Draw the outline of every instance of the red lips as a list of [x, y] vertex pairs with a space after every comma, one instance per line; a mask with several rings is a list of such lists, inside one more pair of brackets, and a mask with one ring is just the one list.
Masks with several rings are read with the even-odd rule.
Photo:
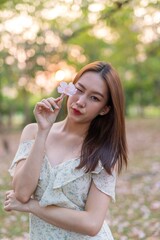
[[79, 115], [83, 114], [78, 110], [76, 108], [72, 108], [72, 109], [74, 113], [74, 114]]

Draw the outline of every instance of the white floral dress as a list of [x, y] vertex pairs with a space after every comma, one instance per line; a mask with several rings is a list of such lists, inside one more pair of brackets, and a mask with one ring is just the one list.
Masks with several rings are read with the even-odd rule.
[[[77, 210], [78, 211], [83, 211], [84, 209], [88, 193], [90, 188], [91, 183], [92, 179], [97, 188], [103, 192], [111, 197], [114, 202], [115, 200], [115, 190], [116, 176], [113, 171], [113, 175], [108, 175], [99, 162], [99, 164], [95, 170], [90, 173], [85, 173], [83, 169], [74, 169], [79, 164], [80, 158], [70, 160], [62, 163], [56, 166], [52, 167], [46, 155], [45, 154], [44, 158], [37, 187], [34, 194], [34, 198], [38, 200], [40, 205], [43, 207], [50, 205], [56, 205], [60, 207], [64, 207]], [[44, 221], [32, 214], [30, 214], [30, 240], [91, 240], [113, 240], [111, 232], [105, 220], [101, 229], [97, 235], [93, 237], [65, 230], [54, 226]], [[13, 176], [17, 162], [23, 159], [27, 158], [31, 150], [34, 140], [30, 140], [24, 142], [20, 144], [18, 150], [9, 170], [11, 176]]]

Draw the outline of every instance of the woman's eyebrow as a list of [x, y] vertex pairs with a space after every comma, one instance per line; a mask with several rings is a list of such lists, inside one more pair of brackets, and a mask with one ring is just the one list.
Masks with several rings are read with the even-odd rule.
[[[96, 94], [102, 97], [103, 99], [104, 97], [104, 95], [99, 92], [95, 91], [91, 92], [94, 94]], [[84, 89], [86, 89], [84, 85], [78, 82], [78, 85]]]
[[84, 89], [86, 89], [83, 84], [82, 84], [78, 82], [79, 86], [83, 88]]

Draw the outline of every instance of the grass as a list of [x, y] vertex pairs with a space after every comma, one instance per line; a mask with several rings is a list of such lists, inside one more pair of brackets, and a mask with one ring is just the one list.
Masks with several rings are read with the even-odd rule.
[[[140, 239], [151, 240], [156, 240], [160, 239], [160, 180], [159, 176], [160, 164], [160, 123], [159, 119], [129, 119], [127, 122], [127, 139], [129, 147], [129, 165], [127, 171], [125, 171], [118, 177], [116, 195], [116, 203], [111, 203], [109, 211], [107, 215], [107, 220], [113, 234], [115, 240], [136, 240]], [[13, 157], [17, 147], [20, 134], [18, 133], [5, 135], [10, 144], [10, 152], [6, 153], [4, 150], [0, 150], [0, 227], [0, 239], [3, 240], [12, 239], [17, 240], [28, 239], [28, 215], [14, 212], [12, 213], [8, 213], [4, 212], [2, 204], [3, 202], [5, 191], [11, 188], [10, 184], [11, 180], [7, 170]]]

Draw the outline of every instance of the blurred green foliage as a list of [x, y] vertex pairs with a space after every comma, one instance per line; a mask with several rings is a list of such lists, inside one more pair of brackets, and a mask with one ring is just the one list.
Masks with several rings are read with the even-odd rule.
[[[146, 1], [140, 0], [99, 1], [93, 0], [88, 1], [82, 0], [63, 0], [59, 1], [51, 0], [42, 1], [38, 0], [33, 1], [29, 0], [0, 1], [0, 49], [1, 53], [0, 58], [0, 126], [8, 125], [12, 127], [19, 124], [15, 118], [18, 114], [22, 116], [21, 125], [35, 120], [32, 113], [35, 103], [46, 96], [55, 96], [55, 74], [64, 67], [75, 71], [70, 71], [72, 75], [87, 63], [97, 60], [109, 62], [118, 70], [124, 86], [126, 101], [126, 115], [134, 115], [132, 109], [135, 109], [135, 115], [145, 116], [145, 114], [160, 115], [160, 100], [159, 96], [160, 88], [159, 66], [160, 52], [160, 41], [159, 43], [160, 30], [159, 26], [160, 20], [158, 8], [159, 8], [159, 1], [147, 0]], [[37, 80], [39, 75], [44, 79]], [[65, 79], [71, 81], [73, 77]], [[62, 117], [66, 114], [63, 112]]]

